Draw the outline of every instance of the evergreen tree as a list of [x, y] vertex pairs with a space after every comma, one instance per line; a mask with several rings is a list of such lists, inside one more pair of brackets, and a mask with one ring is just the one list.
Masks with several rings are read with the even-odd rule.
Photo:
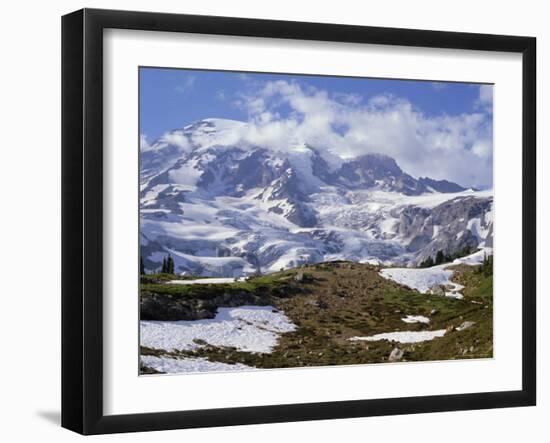
[[162, 266], [161, 271], [161, 273], [167, 273], [167, 265], [166, 258], [163, 258]]
[[166, 272], [170, 274], [174, 274], [174, 263], [173, 259], [169, 253], [166, 264], [167, 269]]
[[434, 264], [433, 258], [430, 256], [420, 263], [420, 267], [422, 268], [425, 268], [432, 267]]
[[485, 277], [490, 277], [493, 273], [493, 256], [492, 255], [488, 256], [484, 259], [483, 268], [483, 273]]
[[143, 258], [144, 257], [140, 256], [140, 275], [145, 275], [145, 270]]
[[435, 262], [436, 265], [442, 264], [444, 262], [445, 258], [442, 250], [439, 250], [436, 255]]

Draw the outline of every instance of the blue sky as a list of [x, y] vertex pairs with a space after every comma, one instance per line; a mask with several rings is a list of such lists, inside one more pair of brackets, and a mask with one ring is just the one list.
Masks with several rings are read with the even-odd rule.
[[298, 82], [336, 93], [361, 95], [364, 101], [381, 94], [391, 94], [407, 99], [428, 116], [444, 113], [454, 115], [472, 111], [479, 93], [475, 84], [461, 83], [377, 79], [276, 74], [243, 73], [176, 69], [148, 68], [140, 68], [140, 117], [141, 133], [146, 134], [151, 142], [166, 132], [204, 118], [226, 118], [246, 121], [248, 117], [246, 110], [235, 106], [234, 101], [239, 92], [246, 90], [254, 81], [263, 82], [281, 80]]
[[[406, 171], [414, 175], [453, 179], [465, 185], [487, 187], [492, 185], [492, 86], [462, 83], [275, 74], [269, 74], [153, 68], [140, 68], [140, 132], [149, 145], [168, 132], [204, 118], [222, 118], [253, 122], [257, 131], [272, 134], [282, 127], [294, 129], [308, 143], [315, 143], [311, 134], [317, 134], [317, 144], [321, 134], [334, 145], [328, 149], [345, 156], [358, 155], [363, 152], [382, 151], [393, 156]], [[281, 137], [276, 135], [279, 144]]]

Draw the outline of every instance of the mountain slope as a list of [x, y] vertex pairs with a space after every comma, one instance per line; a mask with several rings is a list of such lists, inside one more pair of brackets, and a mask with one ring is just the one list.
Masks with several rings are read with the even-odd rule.
[[403, 264], [419, 262], [440, 250], [451, 254], [464, 248], [492, 242], [492, 192], [467, 190], [454, 183], [426, 178], [416, 179], [402, 171], [393, 158], [380, 154], [368, 154], [352, 159], [342, 159], [298, 141], [282, 150], [253, 145], [245, 141], [246, 123], [208, 118], [167, 134], [141, 154], [140, 177], [141, 252], [148, 270], [157, 270], [167, 252], [174, 256], [176, 271], [200, 275], [225, 276], [271, 272], [308, 263], [339, 259], [361, 261], [378, 260]]

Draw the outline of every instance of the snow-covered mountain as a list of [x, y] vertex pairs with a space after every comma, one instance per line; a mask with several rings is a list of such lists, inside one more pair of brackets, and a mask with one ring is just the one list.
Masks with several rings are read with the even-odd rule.
[[317, 149], [296, 141], [281, 150], [249, 142], [247, 123], [218, 119], [206, 119], [167, 134], [152, 145], [142, 149], [140, 161], [141, 253], [148, 270], [158, 269], [164, 256], [170, 252], [174, 258], [176, 271], [209, 276], [237, 276], [259, 272], [272, 272], [306, 263], [340, 259], [359, 261], [375, 260], [413, 265], [441, 250], [451, 255], [467, 246], [492, 245], [492, 191], [476, 191], [445, 180], [434, 180], [427, 177], [416, 179], [403, 171], [393, 158], [380, 154], [370, 154], [350, 159], [343, 159], [330, 153], [330, 148]]

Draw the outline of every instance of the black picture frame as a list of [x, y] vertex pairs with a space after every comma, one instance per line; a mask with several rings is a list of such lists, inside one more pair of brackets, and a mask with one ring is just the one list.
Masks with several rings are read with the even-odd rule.
[[[62, 20], [62, 426], [83, 434], [96, 434], [311, 420], [525, 406], [535, 405], [536, 401], [536, 38], [526, 37], [402, 29], [173, 14], [83, 9], [64, 16]], [[521, 54], [523, 67], [522, 128], [523, 183], [522, 234], [522, 390], [510, 391], [314, 403], [118, 415], [104, 415], [103, 408], [102, 278], [103, 256], [102, 201], [103, 153], [103, 31], [108, 28], [307, 40], [508, 52]]]

